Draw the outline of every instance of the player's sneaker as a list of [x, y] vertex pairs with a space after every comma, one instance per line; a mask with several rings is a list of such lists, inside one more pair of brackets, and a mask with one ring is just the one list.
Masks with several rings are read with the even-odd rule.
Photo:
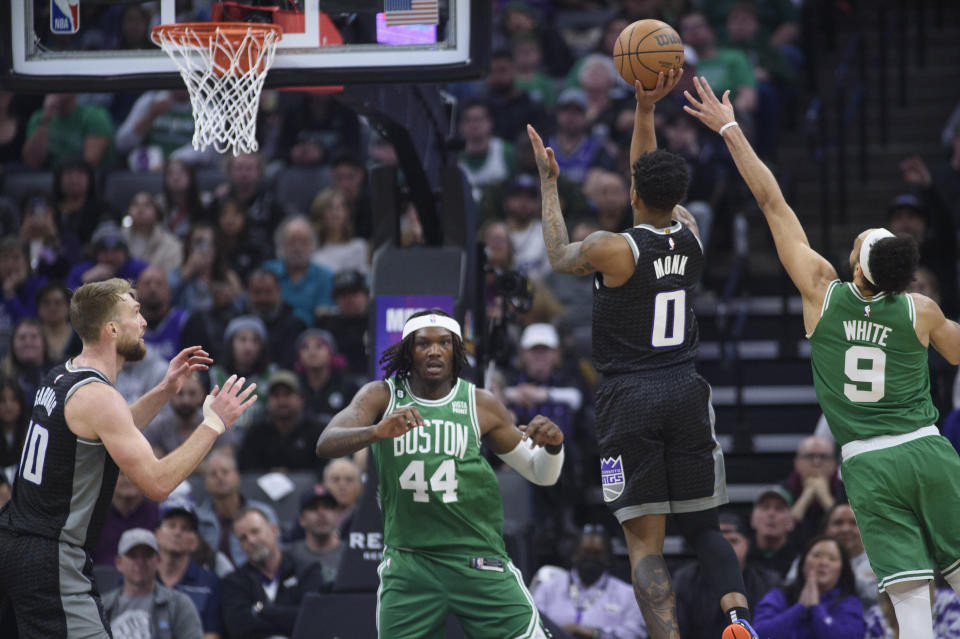
[[743, 619], [738, 619], [737, 621], [729, 625], [724, 631], [722, 635], [723, 639], [740, 639], [743, 634], [741, 628], [746, 630], [749, 634], [750, 639], [759, 639], [759, 638], [756, 632], [749, 623], [749, 622]]

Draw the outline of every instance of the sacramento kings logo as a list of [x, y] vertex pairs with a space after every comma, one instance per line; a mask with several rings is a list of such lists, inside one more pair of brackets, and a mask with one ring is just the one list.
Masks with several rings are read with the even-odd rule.
[[622, 462], [622, 455], [615, 458], [601, 458], [601, 480], [603, 493], [603, 497], [606, 502], [611, 502], [615, 500], [623, 493], [625, 485], [625, 480]]

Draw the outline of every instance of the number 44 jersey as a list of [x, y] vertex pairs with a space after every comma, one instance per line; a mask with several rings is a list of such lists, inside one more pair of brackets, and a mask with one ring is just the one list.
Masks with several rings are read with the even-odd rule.
[[505, 553], [502, 532], [503, 513], [498, 481], [491, 467], [481, 453], [481, 433], [477, 415], [474, 384], [459, 378], [450, 392], [442, 399], [428, 400], [414, 396], [406, 382], [395, 377], [386, 380], [391, 392], [391, 399], [384, 416], [403, 406], [415, 406], [424, 420], [424, 426], [413, 428], [400, 437], [378, 441], [372, 447], [379, 476], [380, 503], [383, 517], [386, 546], [445, 553]]
[[818, 324], [810, 336], [812, 369], [817, 397], [832, 433], [840, 446], [852, 441], [883, 435], [905, 434], [935, 423], [939, 415], [931, 399], [928, 366], [928, 351], [916, 335], [916, 310], [909, 294], [881, 294], [868, 299], [863, 297], [854, 284], [837, 280], [829, 285]]

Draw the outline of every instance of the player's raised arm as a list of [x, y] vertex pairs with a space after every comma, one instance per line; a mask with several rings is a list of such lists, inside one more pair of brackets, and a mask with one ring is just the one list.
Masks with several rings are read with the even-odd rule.
[[559, 168], [552, 149], [544, 146], [542, 139], [532, 126], [528, 125], [527, 129], [533, 148], [541, 180], [542, 202], [542, 233], [550, 265], [556, 272], [583, 275], [598, 272], [625, 280], [633, 271], [635, 264], [632, 251], [626, 239], [618, 234], [601, 231], [594, 232], [581, 242], [570, 242], [566, 225], [560, 206], [557, 184]]
[[774, 176], [756, 154], [735, 120], [733, 108], [729, 99], [729, 90], [723, 94], [722, 101], [717, 99], [704, 77], [693, 79], [699, 99], [685, 92], [688, 103], [684, 110], [721, 135], [730, 151], [738, 169], [762, 211], [771, 230], [780, 260], [807, 303], [812, 303], [818, 311], [829, 283], [837, 277], [836, 272], [830, 263], [812, 249], [805, 233], [797, 217], [785, 200]]
[[946, 317], [936, 302], [924, 295], [917, 293], [909, 293], [915, 303], [917, 314], [917, 332], [922, 344], [928, 341], [949, 362], [953, 365], [960, 364], [960, 324]]
[[635, 94], [637, 102], [633, 132], [630, 148], [630, 166], [632, 167], [638, 158], [645, 153], [654, 151], [657, 147], [654, 120], [655, 103], [671, 92], [683, 75], [683, 68], [676, 70], [670, 69], [667, 74], [660, 72], [655, 88], [648, 90], [644, 89], [640, 81], [635, 79]]

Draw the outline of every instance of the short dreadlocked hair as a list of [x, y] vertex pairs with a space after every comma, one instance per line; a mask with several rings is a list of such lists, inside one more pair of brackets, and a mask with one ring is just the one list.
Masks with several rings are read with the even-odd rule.
[[[401, 378], [407, 378], [413, 366], [413, 346], [416, 330], [399, 342], [384, 350], [379, 361], [380, 366], [384, 369], [384, 377], [388, 378], [396, 375]], [[467, 361], [465, 348], [461, 339], [454, 335], [453, 344], [453, 377], [458, 378]], [[453, 317], [440, 309], [429, 309], [412, 314], [410, 318], [433, 314], [448, 317]]]
[[664, 150], [658, 150], [641, 155], [631, 167], [634, 188], [640, 198], [647, 207], [655, 211], [669, 212], [684, 199], [689, 183], [689, 174], [686, 161], [680, 155]]
[[869, 254], [869, 269], [874, 281], [873, 288], [878, 292], [884, 292], [894, 294], [903, 292], [912, 282], [919, 262], [919, 249], [914, 238], [905, 234], [899, 234], [894, 237], [886, 237], [879, 240], [872, 247]]

